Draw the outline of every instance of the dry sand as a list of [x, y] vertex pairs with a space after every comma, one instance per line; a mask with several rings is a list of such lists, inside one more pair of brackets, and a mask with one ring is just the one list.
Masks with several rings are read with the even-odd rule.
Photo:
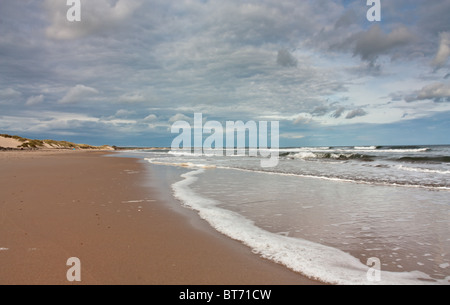
[[11, 138], [7, 138], [0, 136], [0, 147], [7, 148], [16, 148], [22, 144], [24, 144], [23, 143], [15, 139]]
[[78, 257], [81, 262], [81, 284], [314, 284], [319, 284], [281, 266], [255, 256], [247, 247], [216, 232], [200, 220], [194, 212], [176, 213], [169, 207], [171, 203], [160, 200], [159, 192], [143, 184], [148, 169], [134, 159], [104, 157], [104, 152], [54, 151], [16, 152], [0, 152], [0, 284], [71, 284], [66, 278], [68, 257]]

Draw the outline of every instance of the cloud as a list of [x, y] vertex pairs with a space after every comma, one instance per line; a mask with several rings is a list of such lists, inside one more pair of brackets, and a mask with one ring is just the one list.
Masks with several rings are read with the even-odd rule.
[[354, 35], [351, 39], [355, 44], [353, 51], [354, 55], [359, 55], [362, 60], [373, 62], [381, 55], [387, 54], [392, 50], [398, 47], [404, 46], [412, 42], [414, 38], [414, 36], [409, 29], [404, 26], [398, 26], [391, 31], [388, 35], [384, 33], [379, 25], [375, 25], [366, 31]]
[[365, 111], [361, 108], [357, 109], [356, 109], [352, 111], [347, 114], [346, 119], [352, 119], [356, 117], [359, 117], [367, 115], [367, 112]]
[[5, 103], [9, 103], [20, 97], [21, 97], [22, 94], [18, 91], [12, 88], [6, 88], [4, 89], [0, 89], [0, 104]]
[[[49, 131], [56, 134], [62, 134], [60, 133], [67, 130], [76, 129], [82, 126], [87, 126], [92, 127], [92, 124], [98, 123], [99, 119], [84, 114], [48, 111], [41, 111], [37, 112], [28, 110], [16, 115], [4, 116], [0, 122], [0, 128], [5, 126], [2, 124], [10, 125], [8, 128], [20, 133], [40, 133]], [[20, 121], [20, 125], [16, 123]]]
[[311, 123], [312, 122], [312, 118], [310, 114], [300, 114], [293, 120], [293, 124], [296, 125], [306, 125]]
[[151, 122], [157, 120], [157, 116], [153, 114], [148, 115], [145, 119], [144, 117], [144, 121], [149, 122]]
[[278, 51], [277, 60], [277, 64], [282, 66], [285, 67], [297, 67], [298, 62], [297, 61], [289, 51], [285, 50], [280, 50]]
[[188, 121], [188, 122], [192, 121], [192, 118], [190, 118], [183, 114], [182, 114], [179, 113], [171, 117], [168, 121], [169, 123], [173, 123], [177, 121]]
[[81, 21], [77, 22], [69, 22], [66, 17], [67, 12], [70, 7], [66, 5], [66, 1], [54, 0], [45, 0], [45, 6], [52, 22], [50, 26], [46, 28], [46, 33], [47, 37], [55, 39], [73, 39], [99, 33], [104, 33], [110, 31], [126, 21], [141, 4], [139, 0], [117, 0], [113, 2], [107, 0], [85, 1], [81, 1]]
[[433, 66], [437, 67], [435, 68], [440, 68], [444, 66], [450, 56], [450, 32], [444, 32], [440, 34], [440, 42], [438, 51], [432, 62]]
[[345, 107], [339, 107], [339, 108], [335, 110], [331, 116], [334, 118], [340, 118], [345, 110]]
[[322, 106], [318, 106], [315, 108], [314, 109], [311, 113], [313, 115], [318, 116], [322, 116], [329, 112], [329, 108], [327, 106], [323, 105]]
[[99, 93], [100, 92], [96, 89], [79, 84], [74, 87], [70, 89], [69, 90], [65, 96], [61, 99], [59, 101], [60, 104], [68, 104], [77, 103], [84, 99]]
[[301, 139], [305, 138], [305, 135], [300, 134], [295, 132], [285, 132], [279, 136], [282, 138], [291, 139]]
[[405, 98], [406, 102], [411, 102], [423, 100], [432, 100], [435, 102], [450, 102], [450, 84], [436, 83], [424, 87], [417, 92]]
[[142, 94], [138, 93], [133, 93], [131, 94], [125, 94], [120, 96], [119, 99], [120, 102], [131, 103], [137, 103], [145, 101], [145, 97]]
[[135, 111], [123, 109], [119, 109], [121, 110], [118, 110], [114, 116], [115, 117], [125, 117], [125, 118], [131, 115], [135, 114]]
[[26, 104], [28, 106], [32, 106], [40, 104], [44, 101], [44, 97], [42, 94], [37, 96], [32, 96], [27, 99]]
[[336, 29], [343, 27], [345, 28], [353, 24], [356, 24], [358, 21], [358, 16], [354, 10], [350, 9], [348, 10], [346, 10], [342, 16], [337, 20], [334, 26], [335, 30]]

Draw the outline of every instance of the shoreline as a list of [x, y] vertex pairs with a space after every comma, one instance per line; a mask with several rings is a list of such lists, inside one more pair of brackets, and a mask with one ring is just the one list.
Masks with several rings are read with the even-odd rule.
[[284, 267], [254, 255], [248, 247], [217, 232], [205, 222], [193, 211], [187, 209], [181, 213], [159, 194], [161, 190], [142, 182], [149, 178], [148, 171], [152, 170], [134, 158], [110, 158], [105, 156], [115, 152], [83, 151], [8, 151], [0, 153], [0, 188], [2, 195], [0, 203], [0, 284], [74, 284], [66, 280], [66, 260], [71, 257], [78, 257], [81, 262], [81, 284], [120, 284], [197, 285], [211, 284], [224, 285], [299, 285], [312, 285], [321, 283], [307, 278]]

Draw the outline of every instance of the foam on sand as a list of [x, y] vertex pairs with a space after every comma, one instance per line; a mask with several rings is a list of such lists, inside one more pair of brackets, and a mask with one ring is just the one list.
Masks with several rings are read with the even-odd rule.
[[190, 187], [205, 170], [200, 168], [181, 175], [184, 179], [171, 185], [175, 195], [185, 206], [194, 210], [213, 227], [220, 232], [250, 247], [254, 253], [301, 273], [313, 279], [333, 284], [419, 284], [448, 283], [448, 278], [441, 281], [434, 281], [427, 275], [421, 272], [395, 272], [381, 271], [381, 282], [368, 282], [367, 275], [369, 268], [356, 258], [338, 249], [311, 242], [306, 240], [285, 236], [266, 231], [258, 227], [250, 220], [234, 212], [219, 207], [220, 202], [203, 197], [193, 191]]

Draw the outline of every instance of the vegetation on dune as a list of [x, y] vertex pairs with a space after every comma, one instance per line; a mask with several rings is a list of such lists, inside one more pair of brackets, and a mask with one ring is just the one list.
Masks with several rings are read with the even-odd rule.
[[99, 147], [85, 144], [78, 144], [66, 141], [58, 141], [49, 139], [45, 140], [29, 139], [14, 135], [0, 134], [0, 137], [15, 139], [23, 143], [17, 147], [23, 149], [23, 148], [34, 149], [45, 148], [49, 146], [56, 149], [108, 149], [110, 148], [107, 144]]
[[44, 146], [44, 142], [40, 140], [27, 140], [27, 141], [20, 145], [19, 147], [24, 148], [38, 148]]
[[15, 139], [21, 142], [24, 142], [28, 140], [28, 139], [15, 135], [1, 134], [0, 133], [0, 137], [9, 138]]

